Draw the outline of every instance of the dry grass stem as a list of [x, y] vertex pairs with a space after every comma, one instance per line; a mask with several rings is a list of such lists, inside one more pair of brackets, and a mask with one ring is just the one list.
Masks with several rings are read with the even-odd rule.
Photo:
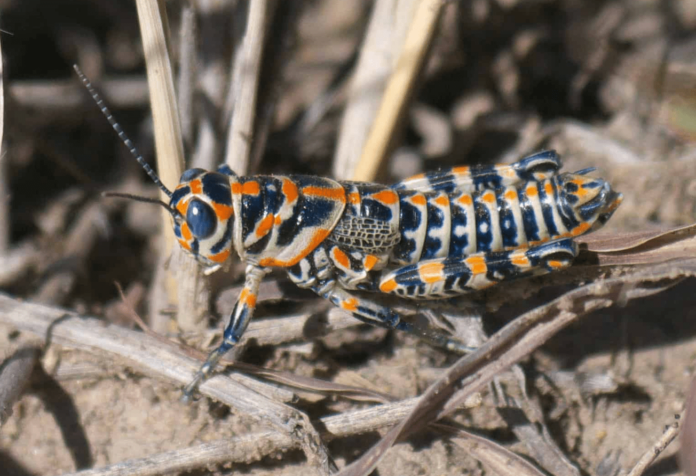
[[177, 102], [183, 140], [185, 144], [190, 146], [193, 142], [194, 125], [195, 123], [193, 108], [196, 76], [196, 39], [197, 35], [195, 11], [190, 5], [184, 5], [181, 14], [181, 21], [179, 37], [179, 70], [177, 83], [178, 89], [178, 97]]
[[[662, 434], [650, 449], [649, 448], [628, 473], [627, 476], [642, 476], [648, 468], [677, 437], [680, 431], [680, 426], [679, 421], [683, 415], [676, 415], [675, 422], [667, 426]], [[690, 476], [689, 473], [685, 472], [688, 476]]]
[[[73, 79], [61, 81], [40, 81], [30, 80], [13, 82], [8, 88], [9, 95], [16, 104], [28, 108], [40, 108], [44, 111], [56, 114], [65, 114], [85, 105], [85, 95], [84, 88]], [[149, 102], [149, 94], [146, 80], [142, 77], [134, 77], [128, 78], [106, 79], [99, 82], [99, 91], [110, 108], [123, 108], [140, 107]], [[95, 106], [90, 105], [90, 111]]]
[[[104, 355], [112, 359], [118, 358], [129, 366], [140, 369], [147, 374], [182, 384], [190, 383], [201, 362], [172, 351], [173, 346], [142, 333], [111, 325], [106, 326], [99, 320], [68, 315], [65, 311], [36, 304], [22, 303], [0, 294], [0, 322], [44, 338], [50, 337], [52, 343]], [[200, 392], [264, 423], [292, 439], [297, 446], [303, 448], [311, 465], [328, 469], [329, 459], [320, 437], [305, 414], [280, 402], [271, 399], [226, 376], [217, 375], [200, 385]], [[278, 395], [276, 387], [271, 385], [265, 395]]]
[[[161, 0], [137, 0], [137, 5], [148, 76], [148, 81], [153, 116], [155, 143], [157, 151], [159, 176], [164, 184], [172, 191], [184, 169], [183, 142], [174, 86], [174, 81], [167, 39], [168, 31], [165, 5]], [[178, 305], [177, 322], [182, 330], [204, 329], [207, 303], [202, 274], [196, 262], [185, 253], [175, 253], [177, 275], [176, 279], [169, 273], [162, 273], [157, 276], [163, 278], [163, 287], [169, 302]], [[166, 211], [162, 211], [165, 246], [162, 255], [168, 258], [174, 251], [174, 236], [171, 232], [171, 217]], [[163, 295], [153, 291], [151, 308], [164, 308], [166, 304], [158, 300]], [[163, 201], [169, 199], [162, 194]], [[154, 288], [162, 285], [156, 282]]]
[[[426, 425], [448, 415], [460, 406], [462, 401], [489, 383], [498, 374], [528, 355], [566, 326], [594, 310], [609, 307], [620, 299], [622, 304], [629, 300], [665, 290], [686, 276], [696, 276], [696, 260], [683, 260], [678, 267], [668, 264], [659, 265], [619, 278], [596, 282], [576, 289], [547, 304], [522, 315], [496, 333], [482, 346], [473, 353], [461, 359], [424, 392], [419, 404], [401, 424], [389, 431], [385, 437], [357, 460], [341, 472], [340, 476], [364, 476], [374, 469], [394, 443]], [[632, 288], [626, 292], [627, 284]]]
[[440, 0], [420, 0], [412, 18], [408, 33], [399, 54], [397, 63], [391, 76], [364, 148], [361, 154], [353, 179], [359, 181], [373, 181], [381, 165], [386, 158], [390, 148], [393, 144], [394, 133], [410, 101], [415, 86], [429, 50], [440, 18], [440, 14], [447, 2]]
[[249, 3], [248, 21], [241, 49], [240, 67], [235, 70], [240, 76], [233, 75], [231, 88], [237, 91], [234, 100], [233, 112], [229, 128], [226, 147], [225, 163], [239, 175], [243, 175], [247, 172], [254, 138], [254, 125], [258, 95], [258, 88], [267, 28], [270, 20], [271, 7], [268, 0], [258, 0]]
[[333, 160], [333, 169], [332, 174], [336, 179], [348, 180], [354, 178], [357, 165], [380, 106], [389, 77], [392, 72], [405, 37], [405, 33], [417, 0], [377, 0], [372, 8], [369, 22], [348, 91], [348, 98], [344, 110]]
[[12, 406], [23, 394], [24, 389], [28, 384], [33, 369], [37, 362], [42, 350], [34, 346], [27, 346], [19, 349], [5, 359], [0, 367], [0, 426], [2, 426], [12, 414]]
[[10, 192], [7, 184], [6, 167], [6, 151], [2, 145], [4, 134], [5, 100], [4, 99], [4, 74], [1, 41], [0, 44], [0, 257], [4, 256], [8, 250], [10, 245], [10, 227], [9, 204]]

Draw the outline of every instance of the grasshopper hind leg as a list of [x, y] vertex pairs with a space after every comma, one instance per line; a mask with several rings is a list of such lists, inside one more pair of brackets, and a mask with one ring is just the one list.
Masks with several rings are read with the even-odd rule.
[[[310, 289], [336, 306], [350, 313], [357, 319], [368, 324], [389, 329], [394, 329], [408, 332], [434, 345], [459, 354], [471, 353], [474, 349], [458, 340], [438, 331], [422, 329], [403, 320], [401, 315], [389, 307], [358, 294], [352, 292], [339, 285], [335, 269], [329, 257], [327, 250], [322, 247], [311, 254], [296, 265], [288, 270], [290, 278], [300, 287]], [[367, 290], [370, 286], [369, 282], [364, 282]]]

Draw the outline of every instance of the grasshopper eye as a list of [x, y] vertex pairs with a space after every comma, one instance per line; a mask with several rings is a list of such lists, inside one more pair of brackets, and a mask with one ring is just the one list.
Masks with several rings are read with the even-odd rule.
[[198, 199], [193, 199], [190, 203], [186, 215], [186, 221], [190, 230], [195, 237], [199, 239], [204, 239], [210, 237], [215, 231], [217, 224], [217, 219], [215, 213], [209, 205]]

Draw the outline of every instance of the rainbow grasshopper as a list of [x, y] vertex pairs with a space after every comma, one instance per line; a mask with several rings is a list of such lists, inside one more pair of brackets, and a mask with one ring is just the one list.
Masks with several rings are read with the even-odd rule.
[[[570, 265], [578, 252], [574, 238], [603, 226], [623, 200], [605, 180], [586, 176], [593, 168], [573, 173], [559, 173], [562, 161], [554, 151], [538, 152], [510, 165], [482, 165], [456, 168], [417, 175], [392, 186], [299, 175], [276, 175], [238, 176], [225, 165], [213, 172], [193, 168], [184, 172], [177, 187], [170, 192], [137, 152], [86, 77], [75, 67], [79, 76], [114, 129], [157, 186], [170, 198], [169, 203], [121, 194], [114, 195], [163, 205], [174, 220], [174, 232], [180, 245], [212, 273], [228, 260], [234, 250], [246, 265], [244, 285], [225, 328], [222, 342], [210, 355], [183, 394], [188, 399], [199, 383], [210, 375], [223, 355], [239, 342], [253, 314], [260, 282], [272, 268], [283, 268], [297, 286], [310, 289], [367, 324], [422, 334], [396, 312], [356, 291], [383, 293], [413, 299], [445, 298], [483, 289], [503, 281], [560, 270]], [[471, 350], [452, 337], [428, 334], [424, 337], [450, 350], [462, 353]]]

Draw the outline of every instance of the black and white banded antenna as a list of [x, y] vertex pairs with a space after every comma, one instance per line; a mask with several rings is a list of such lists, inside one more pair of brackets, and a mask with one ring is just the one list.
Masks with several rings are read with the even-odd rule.
[[125, 133], [118, 122], [114, 118], [106, 105], [89, 80], [76, 64], [72, 66], [82, 82], [106, 118], [109, 123], [116, 132], [129, 151], [132, 155], [147, 173], [152, 180], [168, 197], [172, 198], [172, 192], [162, 183], [160, 179], [154, 171], [144, 160], [137, 150], [132, 142]]

